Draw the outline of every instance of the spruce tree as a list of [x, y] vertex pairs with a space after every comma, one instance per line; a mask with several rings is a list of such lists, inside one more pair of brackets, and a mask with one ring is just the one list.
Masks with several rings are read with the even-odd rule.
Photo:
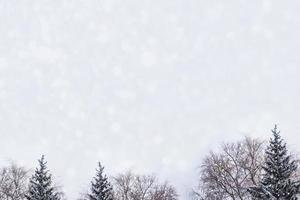
[[271, 130], [273, 134], [273, 138], [271, 138], [268, 146], [265, 153], [265, 163], [263, 167], [264, 173], [261, 181], [258, 187], [254, 187], [249, 190], [252, 195], [253, 199], [274, 200], [298, 200], [297, 196], [299, 193], [299, 189], [300, 185], [298, 180], [298, 182], [292, 179], [292, 177], [297, 169], [296, 161], [292, 159], [287, 150], [286, 145], [280, 135], [280, 131], [277, 130], [277, 126], [275, 124], [275, 129]]
[[34, 174], [31, 178], [29, 184], [29, 190], [27, 196], [26, 194], [26, 199], [29, 200], [60, 200], [60, 197], [58, 193], [52, 185], [52, 176], [47, 169], [47, 165], [46, 167], [47, 162], [45, 161], [44, 154], [39, 161], [38, 159], [39, 165], [36, 169]]
[[88, 196], [88, 200], [113, 200], [113, 192], [112, 187], [107, 177], [104, 173], [104, 168], [99, 161], [98, 165], [98, 169], [96, 169], [96, 175], [91, 183], [91, 188], [90, 193], [86, 196]]

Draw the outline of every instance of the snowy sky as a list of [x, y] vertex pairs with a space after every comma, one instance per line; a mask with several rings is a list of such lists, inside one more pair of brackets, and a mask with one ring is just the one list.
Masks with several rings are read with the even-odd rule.
[[86, 189], [98, 161], [102, 161], [108, 173], [112, 175], [130, 169], [143, 173], [154, 173], [173, 182], [183, 195], [181, 199], [187, 199], [185, 194], [193, 185], [197, 166], [204, 155], [223, 141], [234, 141], [248, 135], [267, 139], [274, 123], [278, 123], [284, 137], [295, 150], [300, 141], [300, 55], [300, 1], [260, 0], [115, 0], [0, 0], [0, 161], [11, 159], [32, 168], [36, 166], [36, 160], [44, 153], [57, 181], [63, 185], [68, 197], [73, 199]]

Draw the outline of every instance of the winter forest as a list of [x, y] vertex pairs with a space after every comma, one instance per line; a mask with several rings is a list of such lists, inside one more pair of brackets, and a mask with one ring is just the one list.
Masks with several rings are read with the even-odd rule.
[[0, 0], [0, 200], [295, 200], [300, 199], [300, 114], [300, 0], [100, 0]]
[[[297, 153], [288, 151], [287, 145], [281, 137], [281, 136], [276, 124], [272, 132], [271, 139], [267, 142], [247, 137], [243, 140], [238, 142], [223, 144], [219, 152], [212, 152], [206, 156], [199, 166], [199, 176], [195, 177], [198, 181], [198, 186], [193, 189], [191, 188], [190, 199], [197, 200], [219, 200], [224, 199], [233, 200], [237, 199], [242, 200], [252, 199], [271, 200], [295, 200], [299, 198], [300, 192], [300, 170], [298, 167]], [[180, 199], [175, 187], [166, 180], [162, 182], [154, 175], [136, 174], [130, 171], [114, 176], [107, 175], [104, 166], [99, 162], [87, 192], [80, 194], [79, 200], [175, 200]], [[53, 179], [53, 175], [47, 166], [47, 162], [44, 155], [37, 162], [37, 168], [33, 171], [17, 165], [13, 164], [2, 168], [0, 174], [0, 197], [4, 200], [64, 200], [65, 198], [62, 187], [57, 185]]]

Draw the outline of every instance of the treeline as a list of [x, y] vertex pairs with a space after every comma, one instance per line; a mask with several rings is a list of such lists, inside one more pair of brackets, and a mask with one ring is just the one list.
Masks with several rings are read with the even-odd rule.
[[256, 139], [246, 138], [242, 141], [234, 143], [229, 143], [223, 144], [221, 150], [217, 152], [212, 152], [205, 157], [199, 169], [198, 186], [192, 193], [192, 198], [198, 200], [249, 200], [253, 199], [262, 200], [295, 200], [299, 198], [300, 180], [300, 171], [297, 167], [299, 161], [295, 159], [295, 152], [293, 155], [288, 152], [287, 147], [280, 135], [276, 125], [272, 131], [272, 137], [268, 143]]
[[[191, 192], [190, 199], [199, 200], [268, 200], [298, 200], [300, 191], [300, 171], [297, 167], [298, 161], [295, 156], [288, 152], [287, 146], [281, 137], [276, 125], [272, 132], [272, 137], [268, 143], [257, 139], [247, 138], [239, 142], [223, 144], [220, 150], [216, 152], [210, 152], [203, 160], [199, 168], [199, 176], [194, 178], [198, 180], [198, 186]], [[95, 175], [92, 179], [89, 190], [78, 198], [78, 200], [176, 200], [180, 199], [174, 186], [173, 186], [166, 181], [161, 183], [155, 175], [138, 175], [130, 171], [113, 177], [108, 177], [103, 166], [99, 161]], [[6, 167], [2, 167], [0, 171], [0, 200], [64, 200], [65, 198], [62, 188], [55, 185], [51, 174], [47, 167], [47, 163], [43, 155], [38, 161], [38, 166], [32, 174], [24, 168], [13, 164]]]
[[[130, 171], [116, 176], [109, 179], [104, 171], [104, 168], [99, 161], [94, 178], [91, 181], [89, 192], [82, 194], [80, 194], [78, 200], [178, 200], [178, 195], [175, 188], [167, 182], [160, 182], [155, 175], [142, 175], [136, 174]], [[0, 200], [62, 200], [66, 199], [61, 187], [57, 186], [53, 181], [52, 175], [47, 167], [47, 163], [43, 155], [38, 161], [38, 166], [31, 177], [29, 175], [29, 171], [22, 167], [20, 167], [13, 163], [10, 166], [2, 168], [0, 174]]]

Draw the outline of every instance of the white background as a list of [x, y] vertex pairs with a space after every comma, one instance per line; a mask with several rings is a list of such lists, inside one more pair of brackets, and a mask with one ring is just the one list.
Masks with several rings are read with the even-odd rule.
[[0, 0], [0, 159], [2, 163], [12, 159], [30, 168], [34, 168], [41, 154], [45, 154], [56, 181], [63, 186], [69, 198], [73, 199], [86, 190], [99, 160], [104, 164], [110, 176], [129, 169], [142, 173], [154, 173], [172, 182], [179, 190], [182, 195], [181, 199], [187, 199], [187, 192], [195, 185], [197, 168], [202, 158], [212, 149], [216, 149], [222, 141], [236, 141], [246, 135], [268, 139], [274, 123], [278, 123], [284, 137], [294, 151], [300, 141], [300, 79], [300, 39], [300, 1], [248, 0], [100, 0]]

